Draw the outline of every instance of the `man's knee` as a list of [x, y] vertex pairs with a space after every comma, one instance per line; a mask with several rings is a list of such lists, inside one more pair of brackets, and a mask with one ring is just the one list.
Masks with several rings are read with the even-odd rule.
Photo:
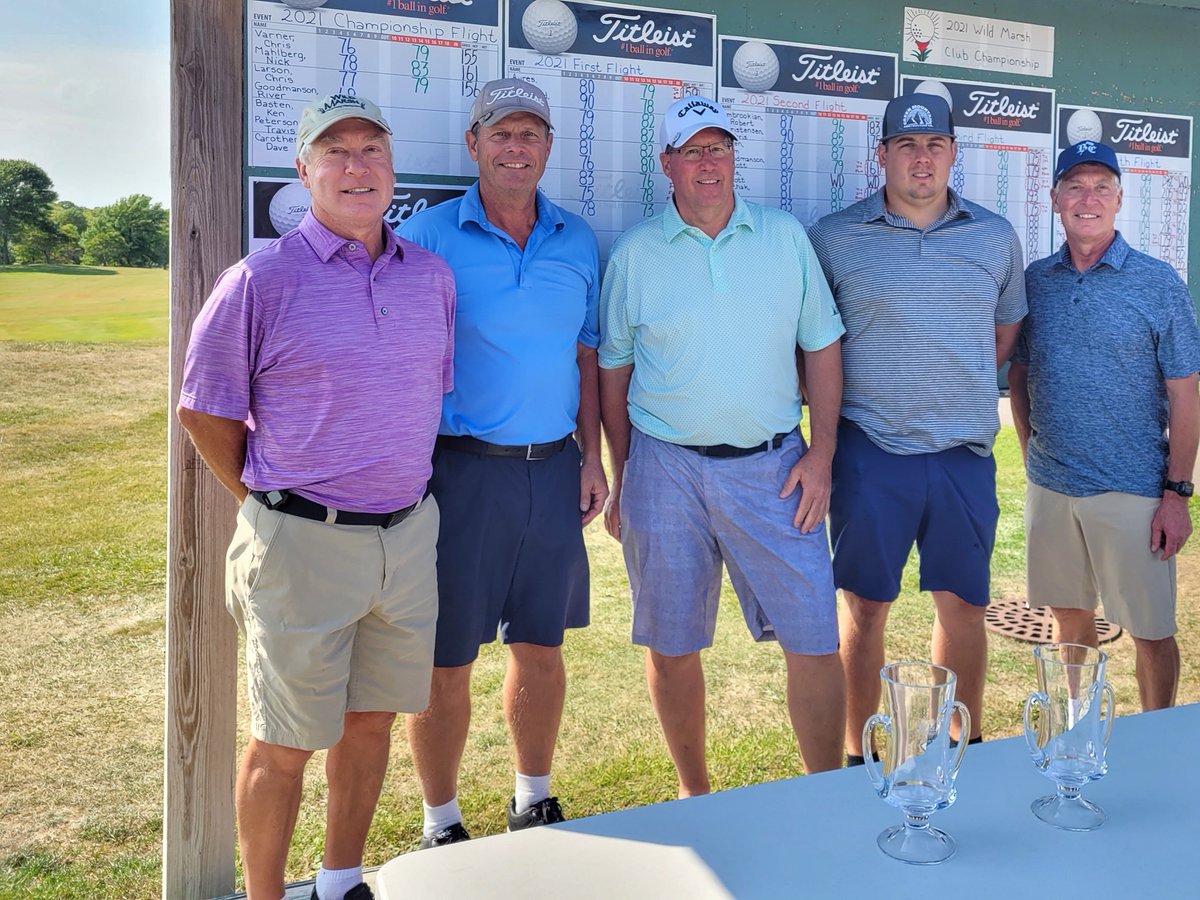
[[956, 594], [946, 591], [937, 591], [932, 593], [938, 619], [942, 626], [946, 628], [982, 628], [986, 614], [986, 606], [971, 604]]
[[302, 777], [306, 764], [315, 751], [289, 747], [252, 738], [243, 759], [243, 772], [251, 777], [258, 775], [296, 779]]
[[843, 590], [842, 595], [849, 620], [858, 631], [865, 633], [872, 634], [877, 632], [881, 634], [885, 627], [890, 610], [891, 604], [862, 597], [849, 591]]
[[546, 673], [555, 673], [563, 668], [562, 646], [545, 646], [522, 642], [515, 642], [508, 645], [509, 651], [516, 663], [524, 669], [539, 670]]
[[1165, 638], [1157, 639], [1148, 639], [1133, 637], [1137, 654], [1156, 659], [1172, 657], [1178, 654], [1178, 648], [1175, 636], [1171, 635]]
[[344, 719], [344, 736], [380, 737], [389, 736], [396, 718], [396, 713], [381, 711], [355, 711], [346, 713]]

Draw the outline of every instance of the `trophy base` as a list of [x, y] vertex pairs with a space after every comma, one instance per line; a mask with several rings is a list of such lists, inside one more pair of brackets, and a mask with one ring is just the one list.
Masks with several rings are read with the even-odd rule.
[[1031, 805], [1031, 810], [1037, 818], [1059, 829], [1080, 832], [1095, 830], [1105, 823], [1106, 815], [1101, 808], [1077, 795], [1073, 799], [1055, 794], [1037, 799]]
[[877, 839], [877, 845], [888, 856], [903, 862], [915, 865], [934, 865], [945, 861], [955, 854], [957, 846], [953, 837], [938, 829], [930, 827], [915, 828], [904, 825], [897, 825], [882, 832]]

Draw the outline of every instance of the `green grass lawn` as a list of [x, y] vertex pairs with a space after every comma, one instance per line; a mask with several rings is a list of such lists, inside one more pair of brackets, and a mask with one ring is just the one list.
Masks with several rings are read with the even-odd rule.
[[[0, 898], [152, 898], [160, 893], [164, 655], [166, 451], [166, 272], [118, 270], [116, 275], [74, 275], [0, 269], [0, 375], [0, 540], [0, 879]], [[618, 546], [595, 523], [587, 533], [593, 572], [593, 624], [570, 635], [566, 646], [569, 686], [553, 787], [572, 817], [673, 798], [676, 782], [645, 690], [641, 652], [630, 645], [628, 588]], [[727, 587], [714, 647], [707, 654], [710, 761], [717, 790], [802, 772], [786, 716], [782, 657], [776, 647], [751, 643]], [[478, 835], [501, 831], [513, 777], [499, 695], [504, 657], [495, 647], [484, 649], [475, 676], [475, 712], [460, 793], [469, 829]], [[367, 863], [377, 864], [416, 845], [421, 823], [420, 798], [402, 732], [398, 728], [387, 782], [368, 847]], [[1022, 474], [1014, 433], [1006, 428], [997, 446], [1002, 517], [995, 561], [994, 594], [1021, 595], [1023, 562]], [[1018, 733], [1021, 701], [1035, 684], [1029, 646], [992, 635], [984, 731], [988, 738]], [[1200, 701], [1200, 593], [1193, 544], [1180, 567], [1180, 623], [1184, 665], [1180, 702]], [[888, 658], [926, 658], [932, 613], [910, 567], [889, 628]], [[311, 767], [289, 866], [290, 879], [308, 878], [319, 864], [325, 785], [319, 759]], [[1120, 713], [1137, 710], [1128, 637], [1108, 646]], [[69, 300], [77, 285], [111, 284], [105, 299]], [[55, 303], [72, 311], [53, 326], [29, 312]], [[25, 284], [25, 294], [14, 300], [13, 284]], [[238, 721], [246, 722], [244, 691]]]
[[167, 274], [165, 270], [58, 266], [0, 266], [0, 341], [78, 341], [87, 342], [166, 341], [168, 335]]

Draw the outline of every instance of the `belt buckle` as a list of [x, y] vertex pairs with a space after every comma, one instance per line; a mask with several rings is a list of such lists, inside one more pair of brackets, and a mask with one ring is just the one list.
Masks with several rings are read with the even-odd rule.
[[526, 452], [525, 461], [536, 461], [537, 458], [534, 457], [533, 453], [535, 445], [534, 444], [526, 445]]
[[386, 516], [387, 517], [382, 524], [383, 529], [389, 529], [403, 520], [409, 510], [398, 510]]

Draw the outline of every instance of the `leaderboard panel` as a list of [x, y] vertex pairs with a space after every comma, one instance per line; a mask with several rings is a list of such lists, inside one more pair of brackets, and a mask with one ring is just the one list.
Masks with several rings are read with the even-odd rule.
[[294, 129], [302, 109], [313, 101], [334, 93], [361, 95], [379, 104], [392, 129], [395, 171], [460, 176], [476, 173], [463, 141], [466, 112], [482, 84], [501, 76], [501, 0], [478, 0], [435, 3], [413, 0], [251, 0], [247, 4], [247, 165], [253, 168], [291, 169], [295, 158]]
[[714, 96], [716, 21], [711, 15], [607, 4], [553, 0], [511, 0], [505, 48], [506, 74], [536, 83], [549, 97], [555, 122], [555, 141], [542, 188], [551, 199], [585, 218], [596, 233], [603, 258], [617, 235], [633, 224], [660, 211], [669, 196], [669, 185], [659, 166], [658, 129], [667, 106], [684, 95]]
[[722, 35], [720, 41], [720, 101], [728, 112], [737, 138], [736, 186], [742, 197], [789, 211], [808, 228], [826, 214], [840, 210], [877, 191], [882, 184], [882, 172], [876, 155], [886, 103], [896, 94], [897, 55]]

